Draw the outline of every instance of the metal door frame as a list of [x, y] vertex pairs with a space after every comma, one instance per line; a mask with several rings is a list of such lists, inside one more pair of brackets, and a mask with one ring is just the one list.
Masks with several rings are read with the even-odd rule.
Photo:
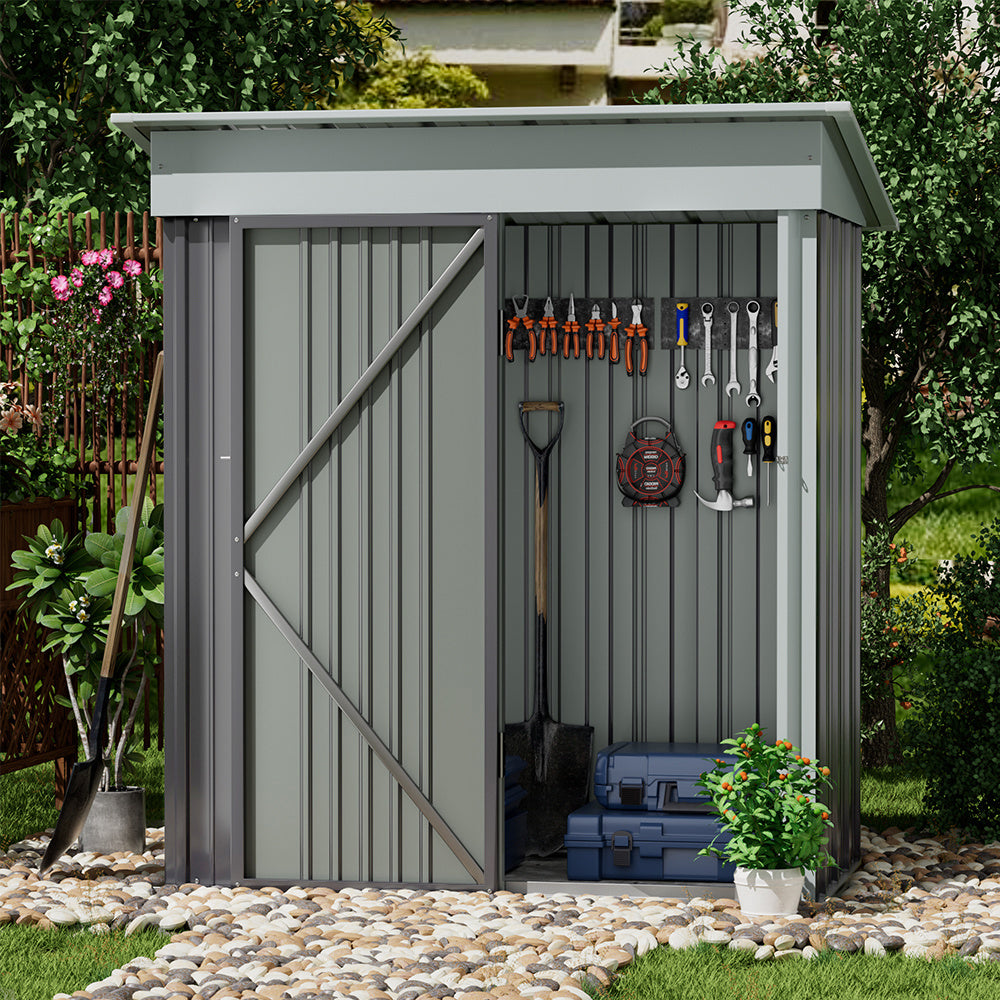
[[[313, 458], [420, 324], [435, 302], [482, 246], [484, 274], [483, 335], [491, 340], [497, 328], [499, 267], [499, 215], [438, 214], [434, 215], [239, 216], [231, 218], [231, 323], [226, 331], [230, 359], [231, 455], [218, 456], [215, 511], [228, 510], [228, 533], [233, 541], [228, 589], [218, 580], [217, 594], [229, 607], [231, 748], [230, 868], [236, 884], [255, 886], [275, 885], [275, 878], [245, 878], [244, 759], [244, 592], [252, 597], [299, 656], [300, 660], [338, 705], [388, 771], [474, 879], [469, 885], [426, 883], [333, 882], [298, 879], [296, 885], [337, 885], [412, 886], [494, 890], [502, 887], [503, 868], [499, 802], [500, 785], [498, 647], [498, 387], [495, 370], [488, 364], [481, 375], [486, 429], [484, 448], [485, 541], [484, 560], [486, 605], [485, 614], [484, 796], [484, 864], [477, 862], [336, 683], [244, 568], [244, 543]], [[243, 399], [244, 377], [244, 263], [246, 230], [266, 229], [406, 228], [473, 227], [476, 232], [428, 291], [254, 512], [244, 524]]]

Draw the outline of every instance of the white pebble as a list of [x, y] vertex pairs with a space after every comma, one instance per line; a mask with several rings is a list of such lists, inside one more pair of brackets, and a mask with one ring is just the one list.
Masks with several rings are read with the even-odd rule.
[[755, 951], [754, 958], [757, 960], [766, 960], [771, 958], [774, 954], [774, 948], [770, 945], [762, 945]]
[[696, 936], [690, 928], [686, 927], [679, 927], [672, 932], [668, 940], [669, 945], [672, 949], [681, 950], [696, 947], [698, 941]]
[[173, 931], [186, 926], [189, 918], [188, 911], [180, 909], [169, 909], [162, 912], [159, 916], [158, 924], [159, 928], [165, 931]]
[[886, 953], [884, 946], [877, 940], [870, 937], [866, 937], [864, 943], [864, 953], [868, 955], [879, 957], [884, 957]]
[[49, 909], [45, 912], [45, 916], [54, 924], [58, 926], [70, 926], [79, 922], [79, 918], [77, 914], [70, 909], [56, 906]]

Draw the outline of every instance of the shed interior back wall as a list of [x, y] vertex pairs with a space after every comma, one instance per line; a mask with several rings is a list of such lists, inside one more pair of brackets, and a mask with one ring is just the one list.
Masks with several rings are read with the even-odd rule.
[[[737, 430], [745, 417], [776, 413], [776, 386], [763, 376], [771, 351], [760, 351], [760, 410], [748, 408], [748, 353], [738, 351], [739, 395], [727, 396], [729, 325], [717, 314], [713, 329], [715, 385], [701, 386], [704, 352], [687, 349], [685, 363], [692, 379], [684, 391], [674, 385], [680, 353], [660, 349], [660, 298], [689, 297], [693, 316], [700, 298], [723, 296], [775, 296], [777, 287], [777, 231], [775, 223], [553, 226], [507, 226], [503, 235], [501, 292], [509, 309], [511, 296], [527, 294], [537, 308], [547, 298], [653, 297], [655, 316], [642, 315], [652, 343], [647, 376], [627, 377], [624, 363], [546, 356], [529, 363], [521, 352], [512, 364], [500, 357], [500, 651], [503, 722], [517, 722], [531, 714], [534, 649], [533, 546], [533, 461], [520, 432], [517, 407], [519, 400], [563, 400], [566, 424], [551, 463], [548, 654], [551, 710], [557, 721], [594, 726], [594, 750], [619, 740], [716, 741], [757, 720], [772, 734], [776, 720], [774, 604], [777, 466], [771, 467], [771, 506], [766, 506], [766, 470], [748, 477]], [[678, 508], [625, 509], [615, 482], [614, 463], [634, 419], [649, 415], [668, 419], [688, 459]], [[698, 504], [693, 491], [715, 498], [708, 452], [714, 423], [723, 418], [735, 421], [735, 497], [755, 496], [755, 507], [721, 515]], [[537, 442], [547, 439], [546, 414], [533, 414], [528, 422]]]

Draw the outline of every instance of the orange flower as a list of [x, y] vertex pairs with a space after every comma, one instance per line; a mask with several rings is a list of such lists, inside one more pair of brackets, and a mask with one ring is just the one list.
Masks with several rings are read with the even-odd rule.
[[740, 777], [743, 781], [748, 780], [748, 778], [747, 774], [745, 771], [741, 771], [740, 773]]
[[780, 780], [783, 780], [788, 776], [784, 773], [778, 775]]
[[829, 767], [824, 767], [821, 769], [821, 773], [825, 776], [829, 776], [830, 772], [830, 771]]
[[786, 750], [790, 750], [793, 748], [793, 744], [791, 742], [785, 741], [784, 744]]
[[808, 757], [803, 757], [802, 759], [802, 763], [806, 765], [810, 764], [810, 758]]
[[821, 819], [825, 820], [829, 818], [829, 817], [828, 813], [824, 811], [825, 812], [821, 812]]

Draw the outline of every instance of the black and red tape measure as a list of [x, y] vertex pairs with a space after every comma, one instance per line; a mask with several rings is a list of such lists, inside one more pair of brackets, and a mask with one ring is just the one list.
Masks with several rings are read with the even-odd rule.
[[[679, 505], [678, 495], [682, 487], [685, 467], [685, 455], [676, 444], [669, 421], [658, 417], [642, 417], [632, 424], [622, 452], [617, 455], [617, 479], [624, 506], [658, 507]], [[665, 425], [666, 433], [660, 437], [638, 437], [635, 428], [646, 422], [657, 422]]]

